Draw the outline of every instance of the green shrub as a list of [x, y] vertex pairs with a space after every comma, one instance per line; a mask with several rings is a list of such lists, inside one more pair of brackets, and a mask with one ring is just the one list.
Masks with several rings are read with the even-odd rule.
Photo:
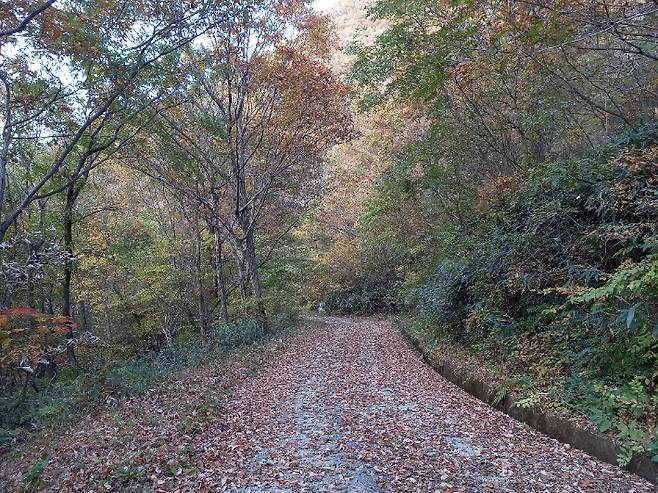
[[38, 491], [43, 484], [43, 482], [41, 478], [50, 461], [47, 457], [32, 466], [23, 476], [21, 481], [22, 487], [24, 492]]
[[[603, 430], [614, 430], [626, 443], [619, 462], [627, 462], [634, 453], [655, 451], [658, 407], [658, 199], [658, 132], [655, 124], [634, 135], [627, 136], [604, 149], [576, 161], [539, 165], [520, 187], [503, 189], [477, 219], [471, 222], [469, 234], [467, 254], [458, 258], [442, 257], [436, 268], [416, 290], [415, 299], [421, 316], [438, 325], [454, 340], [464, 343], [532, 380], [521, 405], [538, 404], [536, 388], [587, 415]], [[480, 240], [474, 247], [473, 237]]]
[[332, 291], [325, 296], [321, 306], [326, 313], [342, 315], [370, 315], [376, 313], [388, 313], [397, 311], [401, 306], [397, 292], [397, 280], [390, 280], [390, 282], [383, 282], [373, 279], [357, 279], [353, 286], [345, 290]]
[[216, 323], [213, 327], [216, 333], [213, 337], [217, 337], [218, 344], [224, 347], [231, 348], [236, 348], [250, 344], [260, 339], [264, 336], [264, 329], [262, 325], [255, 321], [247, 321], [233, 324]]

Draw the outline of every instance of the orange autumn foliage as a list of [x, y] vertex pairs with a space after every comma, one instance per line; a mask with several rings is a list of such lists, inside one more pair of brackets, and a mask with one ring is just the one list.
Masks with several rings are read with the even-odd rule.
[[67, 341], [67, 335], [78, 328], [78, 324], [69, 317], [58, 315], [47, 315], [29, 307], [20, 307], [0, 310], [0, 372], [4, 373], [19, 369], [32, 374], [40, 363], [47, 363], [58, 362], [66, 351]]

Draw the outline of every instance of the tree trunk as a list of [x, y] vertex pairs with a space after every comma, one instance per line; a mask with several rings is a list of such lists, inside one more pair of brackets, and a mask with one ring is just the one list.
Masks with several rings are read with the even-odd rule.
[[[72, 182], [67, 189], [67, 194], [63, 214], [64, 240], [64, 248], [69, 257], [64, 264], [63, 280], [62, 285], [62, 305], [61, 314], [70, 318], [72, 317], [71, 302], [71, 289], [72, 269], [73, 247], [73, 216], [75, 203], [80, 192]], [[69, 363], [77, 363], [73, 342], [74, 336], [72, 327], [70, 326], [67, 336], [67, 355]]]
[[53, 295], [54, 287], [53, 283], [49, 283], [48, 290], [48, 294], [47, 298], [44, 302], [44, 313], [48, 314], [49, 315], [53, 315], [54, 313], [53, 302]]
[[252, 296], [257, 308], [257, 313], [259, 324], [260, 322], [266, 331], [268, 326], [267, 318], [262, 298], [262, 294], [256, 255], [256, 248], [253, 228], [247, 232], [245, 240], [245, 258], [247, 266], [249, 270], [252, 292]]
[[202, 261], [202, 239], [199, 218], [199, 213], [197, 208], [194, 215], [195, 243], [195, 259], [194, 263], [195, 271], [195, 277], [197, 293], [198, 311], [199, 322], [202, 330], [205, 334], [209, 328], [208, 315], [208, 310], [204, 294], [203, 284]]
[[[27, 305], [32, 308], [36, 308], [35, 303], [35, 286], [34, 277], [32, 269], [29, 269], [27, 279]], [[31, 263], [33, 258], [36, 257], [37, 248], [31, 241], [27, 247], [28, 253], [28, 264]]]
[[82, 330], [85, 332], [92, 332], [93, 328], [93, 322], [90, 315], [86, 301], [83, 298], [78, 305], [79, 307], [82, 326]]
[[223, 242], [219, 228], [214, 228], [214, 253], [215, 275], [215, 279], [217, 292], [217, 296], [220, 306], [220, 317], [224, 322], [228, 322], [228, 314], [227, 297], [224, 279], [224, 268], [222, 248]]
[[64, 267], [62, 287], [62, 303], [61, 314], [71, 318], [71, 282], [72, 272], [71, 259], [73, 255], [73, 211], [76, 198], [76, 193], [74, 185], [72, 183], [67, 190], [66, 200], [63, 215], [64, 243], [64, 248], [70, 259], [64, 263]]
[[242, 301], [246, 301], [248, 296], [248, 289], [247, 285], [249, 277], [247, 268], [245, 264], [245, 257], [243, 253], [241, 253], [241, 247], [237, 246], [237, 241], [234, 240], [229, 243], [235, 260], [235, 262], [238, 267], [238, 281], [239, 289]]
[[[2, 146], [0, 149], [0, 218], [2, 218], [8, 187], [8, 175], [7, 168], [10, 145], [12, 138], [12, 126], [13, 128], [12, 115], [11, 86], [8, 78], [3, 73], [0, 79], [4, 85], [5, 91], [3, 106], [4, 114], [4, 123], [2, 131]], [[0, 237], [0, 242], [3, 242], [4, 233]]]

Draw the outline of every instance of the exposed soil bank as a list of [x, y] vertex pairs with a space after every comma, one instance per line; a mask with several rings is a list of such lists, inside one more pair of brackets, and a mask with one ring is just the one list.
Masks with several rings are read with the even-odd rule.
[[[547, 414], [534, 407], [522, 408], [515, 405], [513, 398], [507, 395], [499, 399], [495, 398], [500, 390], [497, 385], [488, 383], [471, 374], [465, 373], [463, 369], [454, 367], [449, 361], [442, 360], [427, 349], [426, 341], [410, 331], [402, 330], [402, 332], [423, 357], [424, 361], [437, 371], [441, 375], [473, 396], [512, 417], [561, 442], [570, 445], [612, 465], [616, 465], [620, 449], [619, 445], [609, 436], [581, 428], [569, 420], [556, 416]], [[658, 485], [658, 464], [645, 456], [636, 456], [625, 469], [653, 483]]]

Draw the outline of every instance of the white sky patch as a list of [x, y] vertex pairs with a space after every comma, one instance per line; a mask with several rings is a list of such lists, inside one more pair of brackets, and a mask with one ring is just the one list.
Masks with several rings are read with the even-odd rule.
[[313, 5], [314, 9], [320, 12], [328, 12], [335, 8], [338, 3], [338, 0], [314, 0]]

